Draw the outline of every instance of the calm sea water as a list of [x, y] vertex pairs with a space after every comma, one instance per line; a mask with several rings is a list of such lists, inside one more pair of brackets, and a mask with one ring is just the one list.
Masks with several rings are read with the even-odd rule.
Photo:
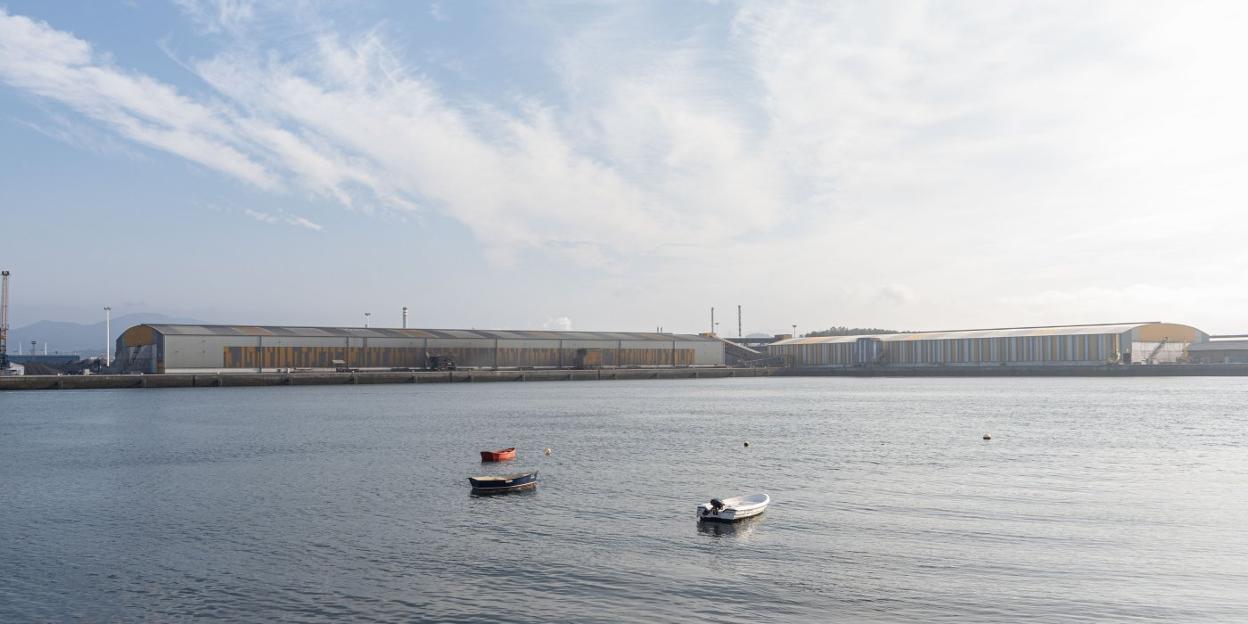
[[[776, 379], [0, 393], [0, 621], [177, 621], [201, 618], [240, 621], [662, 622], [667, 621], [1248, 622], [1248, 380], [1225, 378], [1121, 379]], [[478, 450], [515, 445], [521, 453], [513, 468], [540, 468], [542, 485], [533, 494], [471, 497], [466, 476], [500, 470], [477, 461]], [[699, 528], [692, 509], [707, 498], [759, 491], [774, 498], [765, 516], [733, 528]]]

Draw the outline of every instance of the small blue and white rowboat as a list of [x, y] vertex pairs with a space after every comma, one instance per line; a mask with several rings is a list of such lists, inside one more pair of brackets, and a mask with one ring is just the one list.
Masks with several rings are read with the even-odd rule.
[[771, 500], [767, 494], [755, 494], [722, 499], [714, 499], [710, 502], [697, 505], [697, 517], [699, 521], [733, 522], [762, 514]]
[[537, 487], [538, 470], [499, 475], [468, 477], [474, 493], [498, 493], [514, 491]]

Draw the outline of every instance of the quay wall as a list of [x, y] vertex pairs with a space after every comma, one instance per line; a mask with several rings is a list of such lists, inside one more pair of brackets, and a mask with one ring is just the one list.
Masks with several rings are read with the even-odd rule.
[[819, 377], [1063, 377], [1248, 376], [1248, 364], [1185, 364], [1181, 365], [1109, 366], [963, 367], [884, 367], [702, 368], [675, 368], [571, 370], [473, 370], [404, 372], [366, 371], [351, 373], [317, 372], [287, 373], [193, 373], [102, 375], [33, 375], [0, 377], [0, 390], [96, 389], [279, 386], [428, 383], [676, 379], [703, 379], [781, 376]]
[[334, 385], [377, 384], [544, 381], [632, 380], [657, 379], [704, 379], [771, 376], [779, 370], [772, 368], [675, 368], [568, 370], [474, 370], [404, 372], [368, 371], [349, 373], [324, 372], [272, 373], [188, 373], [108, 375], [33, 375], [0, 377], [0, 390], [95, 389], [215, 387]]

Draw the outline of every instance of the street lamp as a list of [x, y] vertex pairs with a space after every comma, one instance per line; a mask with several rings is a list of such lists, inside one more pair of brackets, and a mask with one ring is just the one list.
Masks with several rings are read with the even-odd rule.
[[106, 314], [106, 342], [105, 363], [105, 367], [111, 366], [111, 348], [112, 344], [111, 335], [111, 306], [105, 306], [104, 310]]
[[369, 312], [365, 312], [364, 315], [365, 318], [364, 323], [364, 327], [368, 329], [369, 323], [369, 318], [372, 314]]

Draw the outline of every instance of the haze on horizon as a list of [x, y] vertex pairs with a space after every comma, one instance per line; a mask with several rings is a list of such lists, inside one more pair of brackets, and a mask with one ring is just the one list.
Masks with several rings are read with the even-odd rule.
[[590, 3], [135, 1], [54, 3], [5, 0], [0, 17], [0, 266], [13, 271], [13, 327], [44, 319], [95, 322], [108, 304], [116, 315], [148, 311], [220, 322], [316, 325], [398, 325], [400, 307], [411, 306], [410, 326], [705, 331], [714, 305], [724, 334], [736, 335], [735, 305], [745, 306], [745, 332], [809, 331], [835, 325], [928, 329], [1159, 320], [1187, 323], [1214, 334], [1248, 332], [1248, 158], [1247, 5], [1240, 2], [594, 2]]

